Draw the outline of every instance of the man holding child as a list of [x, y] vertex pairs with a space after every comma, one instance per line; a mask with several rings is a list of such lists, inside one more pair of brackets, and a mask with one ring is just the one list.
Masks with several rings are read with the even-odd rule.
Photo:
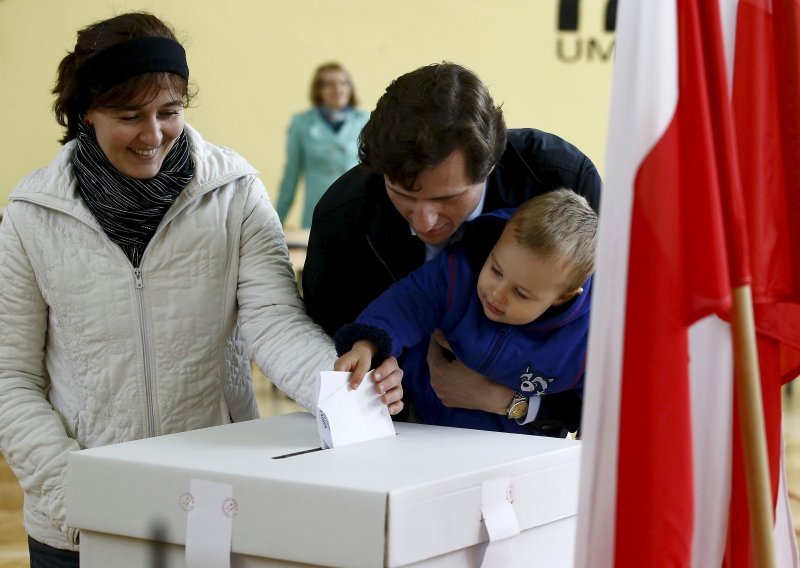
[[[450, 62], [426, 66], [399, 77], [388, 86], [361, 134], [359, 153], [361, 163], [334, 183], [315, 208], [303, 278], [304, 295], [309, 315], [331, 335], [355, 320], [368, 304], [393, 284], [463, 236], [465, 223], [484, 213], [517, 206], [532, 197], [563, 187], [585, 197], [593, 210], [598, 211], [601, 180], [592, 162], [577, 148], [557, 136], [534, 129], [507, 130], [501, 112], [478, 77], [468, 69]], [[531, 433], [562, 436], [579, 427], [581, 400], [574, 390], [543, 397], [539, 405], [525, 404], [513, 389], [490, 380], [448, 356], [448, 352], [433, 339], [406, 350], [402, 362], [407, 413], [414, 420], [414, 399], [434, 395], [446, 406], [480, 411], [523, 422]]]

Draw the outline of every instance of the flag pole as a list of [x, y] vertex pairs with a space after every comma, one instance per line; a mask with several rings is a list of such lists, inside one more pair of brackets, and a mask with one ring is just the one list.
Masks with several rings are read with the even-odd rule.
[[749, 284], [733, 288], [733, 313], [732, 324], [734, 336], [734, 384], [741, 431], [747, 493], [755, 560], [758, 567], [774, 568], [776, 564], [773, 540], [774, 525], [772, 507], [772, 492], [770, 484], [759, 367], [755, 338], [755, 330], [751, 290]]

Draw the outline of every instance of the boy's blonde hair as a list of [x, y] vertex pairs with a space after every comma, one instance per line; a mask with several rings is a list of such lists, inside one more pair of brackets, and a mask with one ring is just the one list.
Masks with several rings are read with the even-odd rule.
[[569, 283], [567, 290], [581, 287], [594, 270], [595, 253], [597, 245], [597, 216], [585, 198], [568, 189], [561, 188], [532, 198], [522, 204], [508, 221], [517, 241], [522, 247], [558, 263], [567, 273]]

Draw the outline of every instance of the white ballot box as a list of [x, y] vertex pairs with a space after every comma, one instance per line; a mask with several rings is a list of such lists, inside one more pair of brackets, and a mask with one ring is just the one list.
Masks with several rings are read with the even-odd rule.
[[[579, 472], [580, 441], [398, 423], [397, 435], [332, 449], [314, 451], [320, 445], [314, 416], [297, 413], [74, 452], [69, 457], [66, 500], [68, 525], [81, 529], [81, 566], [102, 568], [211, 566], [240, 568], [309, 565], [354, 567], [437, 566], [480, 567], [486, 549], [502, 542], [510, 556], [503, 566], [572, 567]], [[520, 534], [488, 544], [493, 504], [485, 488], [500, 483], [503, 505], [515, 519]], [[226, 563], [216, 559], [221, 547]]]

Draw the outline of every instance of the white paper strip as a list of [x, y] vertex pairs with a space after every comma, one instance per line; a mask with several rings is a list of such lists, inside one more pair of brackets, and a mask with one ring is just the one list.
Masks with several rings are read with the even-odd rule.
[[233, 496], [233, 489], [231, 485], [203, 480], [191, 479], [189, 492], [181, 497], [181, 504], [187, 511], [186, 544], [186, 568], [230, 568], [230, 559], [233, 518], [238, 511], [238, 505]]
[[509, 478], [500, 478], [484, 482], [482, 486], [482, 515], [489, 537], [489, 542], [481, 566], [485, 568], [494, 568], [507, 567], [513, 565], [514, 559], [514, 550], [516, 542], [512, 537], [517, 536], [520, 532], [518, 521], [511, 502], [512, 498], [510, 482]]

